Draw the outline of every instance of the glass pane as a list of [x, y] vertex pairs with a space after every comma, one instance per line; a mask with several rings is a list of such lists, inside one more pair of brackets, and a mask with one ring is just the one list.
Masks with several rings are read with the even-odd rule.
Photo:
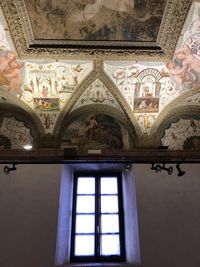
[[76, 256], [87, 255], [94, 255], [94, 236], [92, 235], [88, 236], [88, 235], [81, 236], [83, 235], [76, 235], [75, 238], [75, 254]]
[[80, 194], [94, 194], [95, 192], [95, 178], [93, 177], [79, 177], [78, 180], [78, 186], [77, 193]]
[[101, 215], [101, 232], [104, 233], [112, 233], [116, 232], [115, 233], [119, 232], [119, 219], [118, 215]]
[[120, 255], [120, 248], [119, 235], [102, 235], [101, 238], [101, 255]]
[[94, 233], [94, 228], [95, 230], [94, 223], [95, 225], [94, 215], [77, 215], [76, 218], [76, 228], [75, 232], [78, 233]]
[[101, 213], [114, 213], [118, 212], [118, 196], [101, 196]]
[[101, 194], [116, 194], [118, 193], [117, 182], [117, 178], [115, 177], [104, 177], [106, 178], [101, 178]]
[[76, 212], [79, 213], [94, 213], [95, 209], [95, 200], [94, 196], [77, 196], [77, 203]]

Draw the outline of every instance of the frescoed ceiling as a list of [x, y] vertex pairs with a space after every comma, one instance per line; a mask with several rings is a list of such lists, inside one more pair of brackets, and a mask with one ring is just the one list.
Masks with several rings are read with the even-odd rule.
[[117, 56], [119, 58], [138, 58], [166, 59], [172, 56], [191, 3], [191, 0], [102, 0], [63, 0], [59, 1], [55, 0], [21, 0], [13, 1], [1, 0], [1, 5], [8, 23], [18, 54], [23, 57], [36, 55], [43, 58], [48, 56], [58, 58], [81, 57], [90, 56], [94, 58], [97, 54], [109, 58]]
[[[177, 6], [177, 1], [117, 1], [115, 6], [109, 1], [62, 1], [42, 1], [28, 1], [15, 1], [8, 13], [9, 4], [2, 0], [0, 16], [0, 150], [23, 150], [28, 145], [32, 146], [32, 150], [51, 149], [73, 149], [81, 153], [91, 150], [130, 151], [164, 147], [171, 151], [200, 151], [200, 48], [200, 2], [178, 1], [181, 6]], [[144, 46], [137, 47], [138, 56], [130, 45], [129, 49], [134, 53], [131, 57], [122, 53], [126, 48], [119, 47], [119, 43], [130, 42], [131, 44], [139, 42], [149, 43], [152, 50], [166, 24], [169, 10], [173, 11], [176, 5], [176, 16], [180, 16], [180, 21], [185, 21], [181, 26], [182, 31], [178, 33], [178, 25], [173, 37], [171, 52], [156, 54], [149, 50], [144, 53]], [[18, 26], [24, 31], [26, 18], [33, 30], [29, 35], [24, 35], [21, 43], [16, 37]], [[13, 27], [13, 19], [9, 16], [15, 9], [18, 14], [26, 14], [17, 27]], [[123, 19], [133, 16], [136, 11], [142, 14], [135, 17], [131, 30], [124, 24]], [[94, 43], [106, 41], [108, 45], [100, 53]], [[79, 52], [74, 52], [78, 48], [67, 42], [76, 40], [83, 42]], [[139, 33], [134, 30], [138, 22], [142, 25]], [[64, 39], [65, 47], [57, 45]], [[93, 22], [96, 28], [90, 31], [88, 27], [92, 26]], [[68, 33], [66, 25], [72, 25], [73, 25]], [[27, 46], [31, 37], [32, 43]], [[103, 11], [105, 17], [99, 15]], [[86, 49], [87, 42], [91, 43]], [[172, 50], [174, 55], [169, 57]], [[184, 11], [187, 13], [186, 21]], [[115, 22], [118, 17], [119, 23]]]

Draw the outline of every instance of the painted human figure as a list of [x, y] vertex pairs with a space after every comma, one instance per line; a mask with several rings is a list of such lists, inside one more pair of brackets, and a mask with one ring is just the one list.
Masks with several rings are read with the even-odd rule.
[[52, 96], [52, 81], [51, 77], [47, 77], [49, 78], [46, 78], [46, 80], [48, 83], [50, 87], [50, 91]]
[[185, 71], [186, 71], [185, 68], [182, 68], [176, 65], [175, 62], [171, 61], [167, 63], [166, 66], [169, 70], [169, 74], [173, 77], [176, 83], [179, 87], [180, 92], [184, 91], [183, 90], [183, 86]]
[[39, 88], [41, 81], [40, 82], [41, 78], [42, 77], [36, 77], [36, 83], [38, 91], [38, 95], [39, 93]]
[[32, 79], [29, 84], [31, 88], [31, 92], [34, 94], [35, 88], [34, 87], [34, 83]]
[[8, 87], [8, 91], [11, 92], [17, 92], [20, 96], [21, 97], [23, 92], [21, 87], [23, 82], [21, 78], [20, 68], [21, 68], [23, 64], [18, 64], [15, 60], [10, 62], [9, 61], [8, 67], [4, 72], [4, 76], [8, 81], [9, 82]]
[[57, 94], [59, 94], [59, 84], [57, 80], [55, 80], [54, 84], [54, 88]]
[[22, 82], [20, 70], [23, 65], [23, 63], [17, 63], [16, 60], [16, 56], [14, 52], [10, 51], [7, 55], [6, 57], [0, 57], [0, 73], [7, 81], [6, 85], [8, 85], [8, 88], [9, 92], [17, 92], [21, 97], [23, 92], [21, 86], [22, 88]]
[[0, 71], [2, 72], [6, 71], [9, 67], [8, 65], [11, 61], [15, 61], [16, 60], [16, 56], [14, 52], [10, 51], [11, 52], [8, 52], [6, 57], [0, 57]]
[[43, 85], [42, 88], [42, 93], [43, 97], [47, 97], [48, 95], [48, 88], [47, 87]]
[[192, 50], [188, 47], [186, 47], [180, 50], [175, 53], [175, 58], [181, 62], [181, 66], [182, 68], [191, 72], [195, 75], [198, 82], [200, 81], [200, 60], [195, 57], [192, 53]]
[[85, 133], [88, 137], [88, 139], [91, 139], [93, 135], [93, 132], [94, 128], [99, 127], [101, 128], [98, 124], [94, 116], [93, 115], [90, 119], [90, 120], [86, 128], [85, 129]]

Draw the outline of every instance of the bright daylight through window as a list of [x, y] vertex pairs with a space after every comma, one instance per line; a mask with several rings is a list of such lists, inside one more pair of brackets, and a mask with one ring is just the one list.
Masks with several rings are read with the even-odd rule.
[[71, 261], [76, 262], [86, 262], [91, 261], [95, 262], [118, 261], [125, 261], [124, 229], [123, 216], [123, 210], [122, 185], [121, 176], [118, 174], [107, 174], [92, 173], [88, 174], [75, 174], [74, 181], [73, 207], [72, 226], [71, 249]]

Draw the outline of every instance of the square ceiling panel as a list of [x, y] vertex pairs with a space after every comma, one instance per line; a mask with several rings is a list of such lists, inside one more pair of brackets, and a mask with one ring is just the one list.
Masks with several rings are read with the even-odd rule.
[[180, 33], [191, 2], [187, 0], [114, 0], [26, 0], [20, 0], [10, 1], [2, 0], [1, 4], [14, 40], [19, 56], [32, 56], [49, 57], [47, 56], [65, 57], [74, 56], [72, 57], [104, 55], [108, 58], [119, 58], [160, 59], [172, 57]]

